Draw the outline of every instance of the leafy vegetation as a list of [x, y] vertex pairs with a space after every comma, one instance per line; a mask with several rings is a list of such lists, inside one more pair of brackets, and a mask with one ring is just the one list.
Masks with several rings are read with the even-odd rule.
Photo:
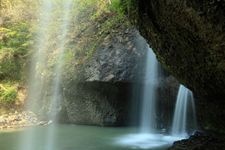
[[[119, 25], [124, 24], [129, 24], [127, 20], [125, 18], [125, 12], [122, 5], [121, 4], [121, 0], [83, 0], [85, 1], [79, 0], [81, 6], [85, 6], [80, 8], [82, 9], [78, 15], [79, 21], [77, 21], [82, 23], [80, 23], [75, 24], [78, 26], [79, 32], [78, 30], [78, 35], [82, 34], [84, 35], [82, 37], [78, 36], [78, 37], [83, 38], [85, 38], [85, 33], [89, 30], [94, 33], [88, 35], [94, 35], [91, 37], [86, 37], [86, 40], [82, 40], [86, 42], [84, 47], [82, 44], [76, 45], [76, 56], [77, 56], [76, 60], [80, 59], [81, 57], [83, 61], [79, 61], [82, 62], [91, 57], [94, 53], [97, 47], [101, 44], [103, 40], [108, 34], [114, 30], [116, 30]], [[85, 18], [81, 17], [85, 14]], [[94, 29], [90, 29], [91, 27], [96, 28]], [[89, 43], [87, 47], [86, 43]], [[73, 34], [76, 35], [77, 33]]]
[[[23, 85], [24, 79], [24, 72], [27, 66], [28, 59], [32, 51], [35, 33], [38, 28], [37, 26], [39, 21], [36, 15], [41, 14], [38, 8], [41, 4], [41, 1], [21, 0], [5, 0], [0, 2], [1, 12], [2, 16], [0, 18], [0, 86], [1, 84], [0, 92], [0, 101], [11, 103], [15, 101], [18, 94], [14, 84]], [[75, 5], [73, 6], [71, 24], [70, 26], [71, 30], [68, 35], [69, 39], [65, 42], [70, 43], [66, 49], [65, 60], [66, 68], [70, 69], [75, 67], [73, 65], [78, 66], [84, 63], [88, 59], [92, 57], [98, 47], [106, 36], [115, 29], [116, 29], [119, 24], [126, 22], [124, 18], [125, 10], [121, 4], [121, 0], [74, 0]], [[48, 64], [49, 68], [46, 75], [50, 79], [52, 75], [51, 71], [55, 64], [56, 60], [53, 53], [48, 57], [51, 57]], [[54, 11], [54, 15], [62, 13], [56, 8], [61, 7], [56, 5], [61, 4], [61, 0], [55, 0], [54, 5], [57, 6]], [[55, 24], [50, 27], [52, 32], [57, 32], [60, 21], [56, 20]], [[56, 36], [52, 33], [49, 45], [54, 48]]]
[[4, 84], [0, 84], [0, 103], [3, 104], [14, 104], [17, 98], [17, 89], [15, 85], [16, 84], [8, 83], [2, 83]]
[[79, 7], [82, 11], [79, 10], [77, 14], [76, 19], [74, 19], [75, 25], [71, 33], [72, 33], [73, 37], [69, 44], [70, 46], [70, 50], [66, 52], [69, 53], [66, 57], [67, 59], [68, 57], [72, 60], [68, 61], [66, 58], [64, 77], [64, 84], [73, 80], [74, 82], [85, 81], [84, 76], [86, 64], [90, 61], [94, 56], [95, 58], [96, 51], [106, 44], [107, 44], [109, 37], [114, 35], [116, 36], [120, 31], [121, 27], [125, 29], [131, 27], [131, 26], [127, 19], [125, 14], [125, 10], [121, 4], [121, 0], [78, 0], [85, 5], [83, 7]]
[[31, 21], [33, 16], [30, 14], [34, 12], [34, 3], [30, 4], [27, 0], [19, 0], [15, 1], [9, 0], [0, 1], [0, 14], [1, 12], [0, 20], [0, 103], [5, 105], [0, 105], [2, 106], [15, 104], [17, 99], [18, 95], [17, 85], [22, 85], [24, 76], [23, 75], [29, 53], [29, 48], [32, 43], [31, 36], [32, 38], [31, 25]]
[[21, 78], [21, 72], [24, 65], [26, 56], [28, 53], [28, 49], [31, 43], [30, 38], [31, 38], [31, 34], [29, 32], [29, 28], [28, 24], [24, 23], [16, 23], [18, 24], [9, 25], [6, 27], [1, 27], [0, 30], [1, 39], [0, 44], [0, 79], [3, 80], [20, 80]]

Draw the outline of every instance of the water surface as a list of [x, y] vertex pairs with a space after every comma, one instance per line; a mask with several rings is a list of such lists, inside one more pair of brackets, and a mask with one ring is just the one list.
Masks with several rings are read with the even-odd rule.
[[[133, 133], [137, 131], [137, 130], [130, 128], [112, 128], [100, 127], [88, 126], [66, 125], [57, 125], [55, 132], [55, 150], [134, 150], [132, 149], [139, 150], [142, 148], [138, 147], [134, 147], [130, 145], [121, 145], [117, 143], [119, 138]], [[24, 133], [32, 130], [35, 133], [31, 140], [32, 142], [32, 150], [44, 150], [48, 144], [46, 143], [47, 139], [46, 133], [47, 133], [49, 127], [37, 127], [37, 128], [21, 131], [0, 132], [0, 150], [18, 150], [19, 145], [25, 134]], [[154, 148], [151, 150], [164, 150], [169, 146], [165, 146], [163, 147]], [[148, 149], [146, 150], [150, 150], [152, 149]]]

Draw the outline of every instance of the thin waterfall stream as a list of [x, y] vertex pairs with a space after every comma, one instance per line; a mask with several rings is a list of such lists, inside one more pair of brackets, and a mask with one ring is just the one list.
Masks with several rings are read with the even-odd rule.
[[38, 30], [37, 35], [35, 41], [36, 41], [34, 47], [33, 46], [34, 51], [33, 55], [31, 59], [30, 72], [29, 74], [28, 103], [25, 107], [30, 110], [38, 110], [40, 107], [40, 101], [43, 97], [45, 90], [45, 84], [44, 86], [45, 79], [43, 76], [44, 69], [45, 71], [46, 69], [48, 51], [49, 53], [48, 44], [50, 37], [50, 33], [49, 29], [51, 25], [53, 14], [53, 5], [51, 1], [46, 1], [42, 0], [42, 6], [40, 9], [40, 14], [39, 18], [40, 18], [38, 26]]
[[[142, 100], [141, 98], [142, 106], [141, 104], [140, 123], [140, 132], [123, 136], [117, 139], [117, 143], [123, 145], [129, 145], [137, 148], [146, 149], [152, 149], [168, 145], [171, 145], [174, 141], [186, 138], [188, 137], [187, 126], [187, 119], [192, 119], [193, 125], [192, 132], [196, 129], [195, 127], [196, 123], [195, 119], [195, 114], [194, 101], [192, 92], [183, 86], [181, 84], [179, 91], [178, 90], [177, 103], [175, 109], [174, 117], [172, 126], [172, 130], [171, 134], [165, 133], [161, 133], [160, 129], [157, 129], [157, 123], [156, 119], [157, 111], [161, 111], [156, 109], [157, 95], [157, 89], [159, 77], [158, 71], [159, 64], [153, 51], [150, 47], [147, 52], [146, 62], [145, 79], [145, 83], [143, 87]], [[187, 117], [187, 113], [192, 114], [191, 117]], [[189, 105], [189, 100], [191, 105]]]
[[138, 133], [131, 134], [123, 136], [117, 139], [117, 143], [123, 145], [130, 145], [130, 146], [142, 149], [150, 149], [165, 146], [171, 144], [175, 139], [169, 135], [165, 135], [161, 134], [159, 130], [157, 129], [156, 112], [156, 105], [157, 95], [156, 95], [159, 77], [158, 79], [158, 63], [155, 55], [152, 49], [148, 48], [147, 52], [147, 56], [145, 60], [145, 67], [146, 67], [145, 71], [145, 75], [143, 89], [142, 95], [140, 100], [142, 103], [140, 110], [141, 111], [140, 116], [140, 124], [139, 128]]
[[56, 63], [53, 73], [54, 71], [54, 77], [52, 83], [53, 81], [52, 91], [53, 95], [50, 101], [50, 108], [49, 113], [50, 111], [49, 120], [57, 120], [57, 108], [59, 108], [61, 99], [60, 88], [61, 81], [63, 69], [64, 60], [63, 60], [66, 42], [67, 34], [69, 30], [70, 16], [72, 5], [72, 0], [68, 0], [64, 2], [62, 8], [62, 21], [60, 29], [59, 36], [60, 36], [58, 46], [57, 44], [56, 48], [58, 51], [56, 57]]
[[[197, 124], [195, 111], [195, 107], [193, 95], [191, 91], [184, 86], [182, 85], [180, 85], [177, 97], [175, 109], [173, 121], [171, 134], [174, 136], [184, 137], [184, 138], [188, 136], [188, 124], [192, 123], [192, 130], [196, 130], [197, 128]], [[193, 115], [188, 116], [188, 113], [190, 113]]]
[[[42, 73], [46, 68], [47, 60], [47, 55], [49, 51], [48, 48], [48, 44], [50, 36], [50, 32], [49, 29], [51, 25], [53, 13], [53, 5], [51, 1], [49, 0], [48, 1], [42, 0], [42, 5], [40, 9], [40, 14], [39, 18], [40, 18], [38, 26], [39, 30], [36, 37], [36, 43], [34, 47], [34, 53], [32, 57], [32, 60], [30, 68], [29, 85], [28, 98], [28, 102], [25, 107], [25, 109], [30, 110], [38, 111], [40, 109], [41, 103], [44, 93], [46, 89], [45, 88], [44, 81], [45, 83], [45, 78], [43, 78]], [[36, 134], [36, 130], [34, 129], [30, 129], [32, 130], [28, 130], [20, 135], [20, 140], [18, 148], [20, 150], [29, 150], [33, 149], [33, 139], [32, 139], [35, 135]]]
[[64, 2], [62, 8], [62, 20], [61, 27], [59, 28], [61, 32], [59, 34], [60, 36], [58, 46], [57, 44], [56, 48], [58, 51], [58, 53], [56, 57], [56, 65], [54, 69], [55, 77], [54, 75], [52, 91], [53, 94], [51, 99], [50, 100], [50, 107], [49, 111], [48, 120], [52, 120], [53, 121], [53, 125], [52, 126], [47, 132], [46, 150], [54, 150], [55, 148], [55, 140], [56, 142], [55, 135], [56, 129], [54, 125], [58, 121], [57, 114], [60, 111], [61, 107], [60, 108], [61, 102], [61, 96], [60, 87], [63, 69], [64, 60], [63, 60], [66, 42], [66, 40], [67, 34], [69, 30], [70, 16], [72, 5], [72, 0], [68, 0]]
[[145, 83], [143, 88], [143, 92], [141, 112], [140, 128], [142, 133], [154, 133], [156, 130], [156, 95], [157, 89], [156, 89], [158, 81], [158, 63], [155, 55], [151, 49], [150, 48], [147, 52], [146, 66], [145, 77]]
[[[56, 133], [56, 129], [55, 125], [58, 120], [58, 113], [61, 108], [61, 91], [60, 87], [63, 69], [64, 61], [64, 53], [66, 49], [67, 37], [69, 30], [70, 22], [71, 18], [71, 11], [73, 4], [73, 0], [67, 0], [57, 4], [60, 6], [56, 7], [56, 3], [50, 0], [46, 1], [42, 0], [42, 6], [40, 10], [40, 23], [38, 26], [39, 30], [36, 39], [37, 39], [36, 43], [35, 52], [32, 58], [30, 80], [29, 79], [30, 84], [28, 102], [26, 109], [39, 113], [43, 108], [41, 107], [43, 100], [49, 100], [48, 105], [46, 123], [48, 124], [52, 123], [52, 124], [45, 133], [46, 135], [44, 139], [45, 146], [44, 149], [49, 150], [55, 150]], [[37, 133], [37, 128], [32, 128], [21, 134], [20, 150], [31, 150], [34, 143], [33, 139]], [[53, 76], [50, 82], [47, 82], [47, 76], [45, 75], [49, 68], [53, 68]], [[49, 62], [49, 55], [53, 56], [54, 66], [50, 67], [48, 66]], [[48, 97], [46, 93], [50, 93], [50, 98]], [[57, 13], [54, 11], [57, 9]], [[54, 18], [58, 18], [55, 21]], [[51, 44], [55, 42], [57, 44]], [[53, 31], [57, 30], [58, 32]]]

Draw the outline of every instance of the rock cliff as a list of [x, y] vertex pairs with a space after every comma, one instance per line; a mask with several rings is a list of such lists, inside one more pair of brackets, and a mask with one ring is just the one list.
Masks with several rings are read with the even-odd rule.
[[[149, 49], [147, 42], [134, 27], [123, 22], [123, 23], [115, 25], [117, 26], [107, 33], [100, 36], [101, 42], [95, 48], [90, 57], [89, 57], [80, 64], [72, 63], [70, 61], [68, 69], [64, 72], [63, 91], [64, 102], [69, 122], [77, 124], [85, 124], [107, 126], [116, 126], [127, 125], [131, 123], [138, 122], [138, 112], [141, 101], [141, 89], [144, 83], [145, 67], [147, 52]], [[158, 114], [158, 120], [168, 120], [163, 126], [167, 126], [170, 123], [176, 98], [178, 83], [174, 78], [167, 74], [167, 75], [161, 77], [158, 89], [159, 105], [159, 109], [164, 110], [162, 114]], [[98, 34], [98, 27], [102, 25], [97, 24], [89, 27], [95, 32], [89, 32], [90, 28], [83, 31], [83, 38], [85, 36], [89, 38], [94, 34]], [[76, 62], [75, 58], [72, 62]], [[161, 104], [165, 104], [163, 108]]]
[[[225, 89], [225, 60], [225, 42], [225, 1], [223, 0], [202, 1], [196, 0], [156, 0], [158, 1], [150, 0], [125, 0], [127, 5], [128, 10], [131, 20], [137, 25], [140, 32], [152, 46], [159, 60], [180, 82], [184, 84], [192, 90], [197, 98], [198, 99], [197, 104], [200, 122], [204, 128], [208, 128], [215, 127], [219, 130], [225, 124], [224, 120], [220, 119], [225, 117], [224, 109], [222, 106], [224, 105]], [[220, 110], [218, 111], [213, 111], [213, 113], [209, 113], [204, 110]], [[216, 122], [212, 120], [217, 120]]]

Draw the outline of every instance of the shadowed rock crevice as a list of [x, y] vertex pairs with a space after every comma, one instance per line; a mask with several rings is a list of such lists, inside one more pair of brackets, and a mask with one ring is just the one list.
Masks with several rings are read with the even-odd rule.
[[193, 1], [168, 1], [170, 0], [148, 1], [139, 0], [134, 3], [138, 8], [137, 19], [140, 32], [151, 44], [157, 54], [160, 61], [181, 81], [190, 87], [197, 94], [204, 97], [214, 99], [222, 99], [225, 94], [224, 88], [225, 82], [223, 78], [225, 73], [224, 60], [225, 56], [224, 49], [224, 38], [225, 40], [224, 30], [225, 24], [224, 9], [225, 1], [213, 1], [209, 2], [192, 0]]
[[[209, 128], [219, 130], [223, 130], [220, 126], [225, 124], [223, 119], [225, 116], [221, 103], [223, 103], [225, 95], [225, 60], [225, 42], [225, 0], [215, 1], [181, 0], [172, 1], [170, 0], [160, 0], [156, 1], [152, 0], [144, 1], [146, 0], [130, 0], [133, 11], [133, 16], [130, 16], [131, 20], [137, 25], [140, 32], [151, 45], [162, 65], [170, 72], [183, 84], [192, 90], [198, 100], [197, 105], [197, 112], [200, 117], [199, 119], [202, 127], [206, 129]], [[215, 110], [215, 113], [208, 113], [200, 109], [205, 109], [210, 110]], [[211, 120], [218, 120], [215, 122]]]

